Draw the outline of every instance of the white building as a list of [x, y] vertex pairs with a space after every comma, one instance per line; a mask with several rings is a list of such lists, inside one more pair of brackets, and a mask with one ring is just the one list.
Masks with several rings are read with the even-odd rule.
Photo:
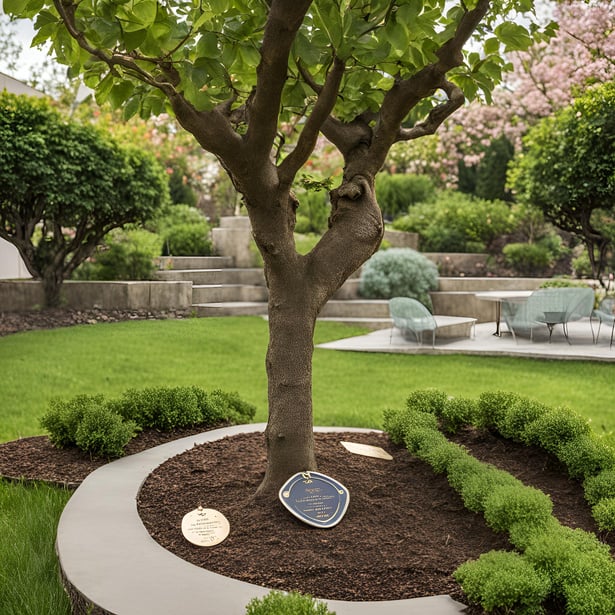
[[[9, 279], [30, 278], [31, 276], [17, 250], [12, 244], [0, 238], [0, 279]], [[11, 93], [40, 97], [45, 96], [45, 94], [12, 77], [0, 72], [0, 91], [6, 90]]]

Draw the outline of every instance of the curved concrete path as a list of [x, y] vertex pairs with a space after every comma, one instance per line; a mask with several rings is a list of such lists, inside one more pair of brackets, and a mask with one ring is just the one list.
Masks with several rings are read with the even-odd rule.
[[[246, 605], [252, 598], [267, 595], [268, 589], [219, 575], [186, 562], [163, 548], [150, 537], [138, 514], [136, 500], [139, 489], [149, 474], [164, 461], [199, 444], [237, 434], [264, 430], [264, 423], [231, 427], [207, 432], [165, 444], [105, 465], [89, 475], [68, 502], [59, 522], [56, 546], [62, 572], [72, 591], [76, 591], [86, 601], [103, 611], [117, 615], [167, 615], [174, 613], [185, 615], [244, 615]], [[407, 600], [371, 602], [326, 601], [330, 609], [341, 615], [452, 615], [463, 612], [465, 607], [448, 596], [437, 596]], [[322, 432], [340, 432], [341, 428], [315, 428]], [[368, 432], [373, 430], [343, 428], [346, 431]]]

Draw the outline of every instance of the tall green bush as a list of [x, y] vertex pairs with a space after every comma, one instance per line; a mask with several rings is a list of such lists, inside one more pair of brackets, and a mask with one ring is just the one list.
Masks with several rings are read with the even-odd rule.
[[155, 261], [161, 254], [161, 244], [159, 236], [146, 230], [140, 229], [117, 229], [105, 236], [103, 245], [98, 247], [96, 253], [75, 272], [74, 279], [87, 280], [150, 280], [155, 278]]
[[440, 191], [433, 202], [420, 203], [408, 209], [408, 214], [395, 220], [392, 226], [398, 230], [418, 233], [421, 252], [478, 252], [485, 251], [493, 240], [514, 230], [518, 222], [509, 205], [501, 201], [488, 201], [472, 197], [460, 192], [448, 191]]
[[375, 187], [377, 201], [385, 217], [393, 218], [407, 211], [409, 207], [432, 198], [434, 194], [434, 187], [433, 182], [429, 176], [425, 175], [380, 173], [376, 178]]
[[377, 252], [363, 266], [360, 279], [360, 295], [366, 298], [377, 299], [388, 299], [398, 296], [403, 296], [416, 299], [430, 309], [432, 306], [429, 291], [438, 289], [438, 271], [435, 264], [421, 254], [409, 248], [392, 248]]
[[160, 215], [151, 221], [148, 226], [160, 236], [161, 245], [160, 250], [163, 255], [184, 256], [207, 256], [212, 253], [211, 230], [209, 223], [201, 211], [194, 207], [184, 204], [174, 204], [163, 208]]
[[543, 273], [553, 263], [553, 255], [547, 246], [539, 243], [520, 243], [516, 242], [505, 245], [502, 251], [505, 262], [519, 274], [524, 275], [537, 275]]
[[315, 233], [319, 235], [323, 233], [327, 228], [328, 220], [331, 210], [328, 194], [326, 190], [306, 190], [298, 194], [299, 206], [296, 217], [295, 233], [306, 234]]

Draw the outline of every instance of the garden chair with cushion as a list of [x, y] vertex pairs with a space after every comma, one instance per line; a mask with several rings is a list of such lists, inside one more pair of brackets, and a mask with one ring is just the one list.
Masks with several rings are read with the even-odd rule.
[[437, 326], [436, 320], [426, 307], [418, 301], [414, 299], [406, 297], [395, 297], [389, 300], [389, 310], [394, 326], [399, 329], [406, 340], [411, 340], [414, 338], [420, 345], [422, 342], [424, 332], [431, 332], [432, 342], [432, 347], [435, 347], [435, 337]]
[[548, 330], [550, 343], [554, 326], [561, 323], [566, 340], [570, 343], [568, 332], [568, 323], [587, 317], [591, 317], [594, 303], [594, 291], [588, 287], [566, 287], [562, 288], [544, 288], [534, 291], [525, 302], [502, 301], [502, 315], [516, 342], [516, 334], [529, 331], [530, 339], [533, 339], [533, 330], [546, 326]]
[[598, 329], [594, 341], [597, 344], [601, 326], [603, 322], [611, 326], [610, 347], [612, 348], [615, 325], [615, 297], [605, 297], [600, 303], [597, 309], [594, 310], [592, 314], [592, 319], [598, 319]]

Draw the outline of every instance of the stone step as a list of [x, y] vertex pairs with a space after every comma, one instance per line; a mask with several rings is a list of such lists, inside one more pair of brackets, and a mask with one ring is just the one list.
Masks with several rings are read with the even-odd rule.
[[549, 278], [513, 278], [491, 277], [439, 277], [438, 291], [443, 292], [477, 292], [494, 290], [533, 290], [537, 288]]
[[317, 321], [332, 322], [363, 327], [374, 330], [386, 329], [392, 327], [392, 322], [390, 318], [378, 318], [356, 317], [319, 317]]
[[250, 221], [248, 216], [224, 216], [220, 218], [218, 228], [231, 229], [246, 229], [250, 230], [251, 226]]
[[340, 300], [332, 299], [323, 307], [320, 313], [319, 317], [352, 318], [367, 318], [371, 319], [378, 318], [389, 318], [389, 309], [387, 300]]
[[268, 298], [266, 286], [241, 284], [205, 284], [203, 285], [193, 285], [192, 290], [192, 304], [228, 302], [266, 302]]
[[472, 337], [474, 334], [474, 328], [476, 323], [476, 319], [435, 314], [434, 317], [437, 325], [436, 334], [436, 338], [463, 338]]
[[209, 268], [207, 269], [190, 269], [158, 271], [157, 278], [164, 280], [173, 280], [192, 281], [195, 285], [204, 284], [240, 284], [265, 286], [265, 278], [262, 268]]
[[158, 258], [158, 265], [160, 272], [165, 272], [171, 270], [189, 270], [193, 269], [200, 270], [208, 269], [231, 268], [234, 266], [234, 262], [233, 257], [229, 256], [167, 256]]
[[488, 322], [496, 320], [495, 315], [496, 306], [495, 302], [480, 300], [476, 297], [474, 292], [431, 292], [430, 295], [432, 302], [434, 314], [463, 317], [476, 318], [478, 322]]
[[239, 316], [251, 315], [262, 316], [266, 316], [268, 308], [267, 302], [251, 302], [235, 301], [233, 302], [220, 302], [196, 304], [191, 305], [191, 309], [197, 317]]

